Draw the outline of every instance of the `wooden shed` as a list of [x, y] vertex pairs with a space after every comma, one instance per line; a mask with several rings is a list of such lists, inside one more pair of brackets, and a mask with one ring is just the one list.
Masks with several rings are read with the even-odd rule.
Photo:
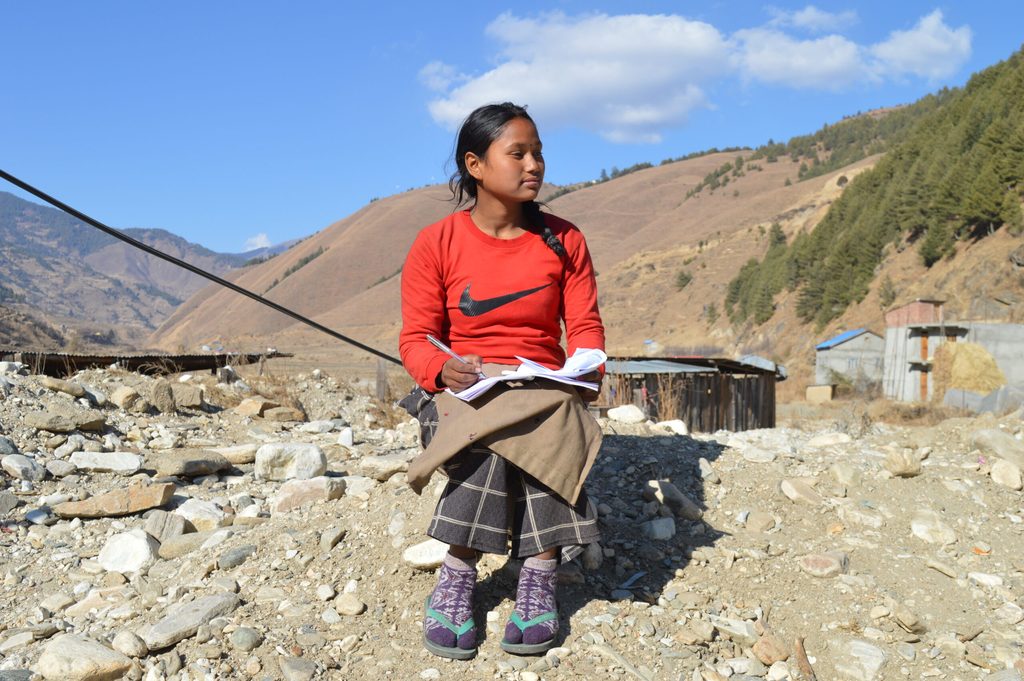
[[737, 360], [702, 357], [612, 357], [607, 363], [606, 398], [610, 406], [635, 404], [654, 420], [682, 419], [692, 432], [736, 431], [775, 427], [775, 384], [786, 378], [785, 368], [766, 359], [754, 356], [747, 356]]

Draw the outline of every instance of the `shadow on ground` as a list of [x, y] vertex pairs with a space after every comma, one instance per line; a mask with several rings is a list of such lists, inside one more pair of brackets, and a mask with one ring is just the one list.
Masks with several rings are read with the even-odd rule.
[[[600, 510], [601, 547], [614, 555], [605, 556], [599, 568], [575, 570], [581, 561], [577, 559], [559, 590], [559, 645], [571, 635], [571, 618], [593, 600], [611, 601], [630, 598], [656, 604], [679, 569], [685, 568], [696, 548], [712, 546], [723, 533], [698, 520], [675, 519], [676, 532], [673, 537], [661, 540], [648, 539], [643, 532], [643, 523], [658, 517], [658, 504], [645, 501], [642, 493], [648, 480], [669, 480], [701, 509], [706, 509], [705, 486], [698, 464], [700, 458], [713, 462], [726, 447], [714, 441], [705, 442], [686, 436], [660, 436], [606, 435], [599, 458], [587, 481], [588, 494]], [[506, 599], [515, 599], [518, 562], [511, 560], [507, 568], [494, 572], [478, 584], [475, 618], [482, 623], [486, 613], [494, 610]]]

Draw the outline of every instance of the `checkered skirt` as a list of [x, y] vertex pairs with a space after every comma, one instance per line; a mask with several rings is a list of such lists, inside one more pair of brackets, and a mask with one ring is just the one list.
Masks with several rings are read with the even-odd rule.
[[453, 545], [469, 547], [487, 553], [508, 554], [510, 539], [512, 556], [518, 558], [533, 556], [555, 547], [561, 547], [562, 562], [570, 561], [581, 553], [586, 545], [600, 540], [596, 510], [583, 489], [575, 505], [570, 504], [536, 479], [485, 447], [469, 447], [443, 465], [448, 481], [437, 505], [427, 533], [440, 541]]

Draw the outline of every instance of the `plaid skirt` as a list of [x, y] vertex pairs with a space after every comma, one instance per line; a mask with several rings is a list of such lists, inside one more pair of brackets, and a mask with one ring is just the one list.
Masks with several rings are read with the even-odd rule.
[[485, 447], [469, 447], [442, 466], [449, 479], [436, 507], [427, 534], [447, 544], [467, 547], [487, 553], [508, 554], [511, 539], [511, 555], [516, 558], [529, 557], [560, 546], [562, 562], [567, 562], [581, 554], [585, 546], [600, 539], [596, 510], [583, 489], [575, 505], [571, 505], [533, 477]]

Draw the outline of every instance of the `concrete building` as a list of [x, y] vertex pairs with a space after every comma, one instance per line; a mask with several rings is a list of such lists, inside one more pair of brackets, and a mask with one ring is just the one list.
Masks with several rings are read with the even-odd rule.
[[816, 346], [815, 381], [817, 385], [826, 385], [836, 383], [836, 376], [842, 376], [853, 382], [865, 379], [872, 382], [881, 381], [883, 374], [883, 361], [885, 342], [881, 336], [864, 328], [844, 332]]
[[932, 372], [935, 353], [944, 342], [972, 342], [982, 346], [992, 357], [1010, 385], [1024, 384], [1024, 325], [978, 321], [946, 321], [941, 300], [918, 300], [885, 313], [887, 326], [885, 338], [883, 392], [887, 398], [904, 401], [928, 401], [934, 398]]

